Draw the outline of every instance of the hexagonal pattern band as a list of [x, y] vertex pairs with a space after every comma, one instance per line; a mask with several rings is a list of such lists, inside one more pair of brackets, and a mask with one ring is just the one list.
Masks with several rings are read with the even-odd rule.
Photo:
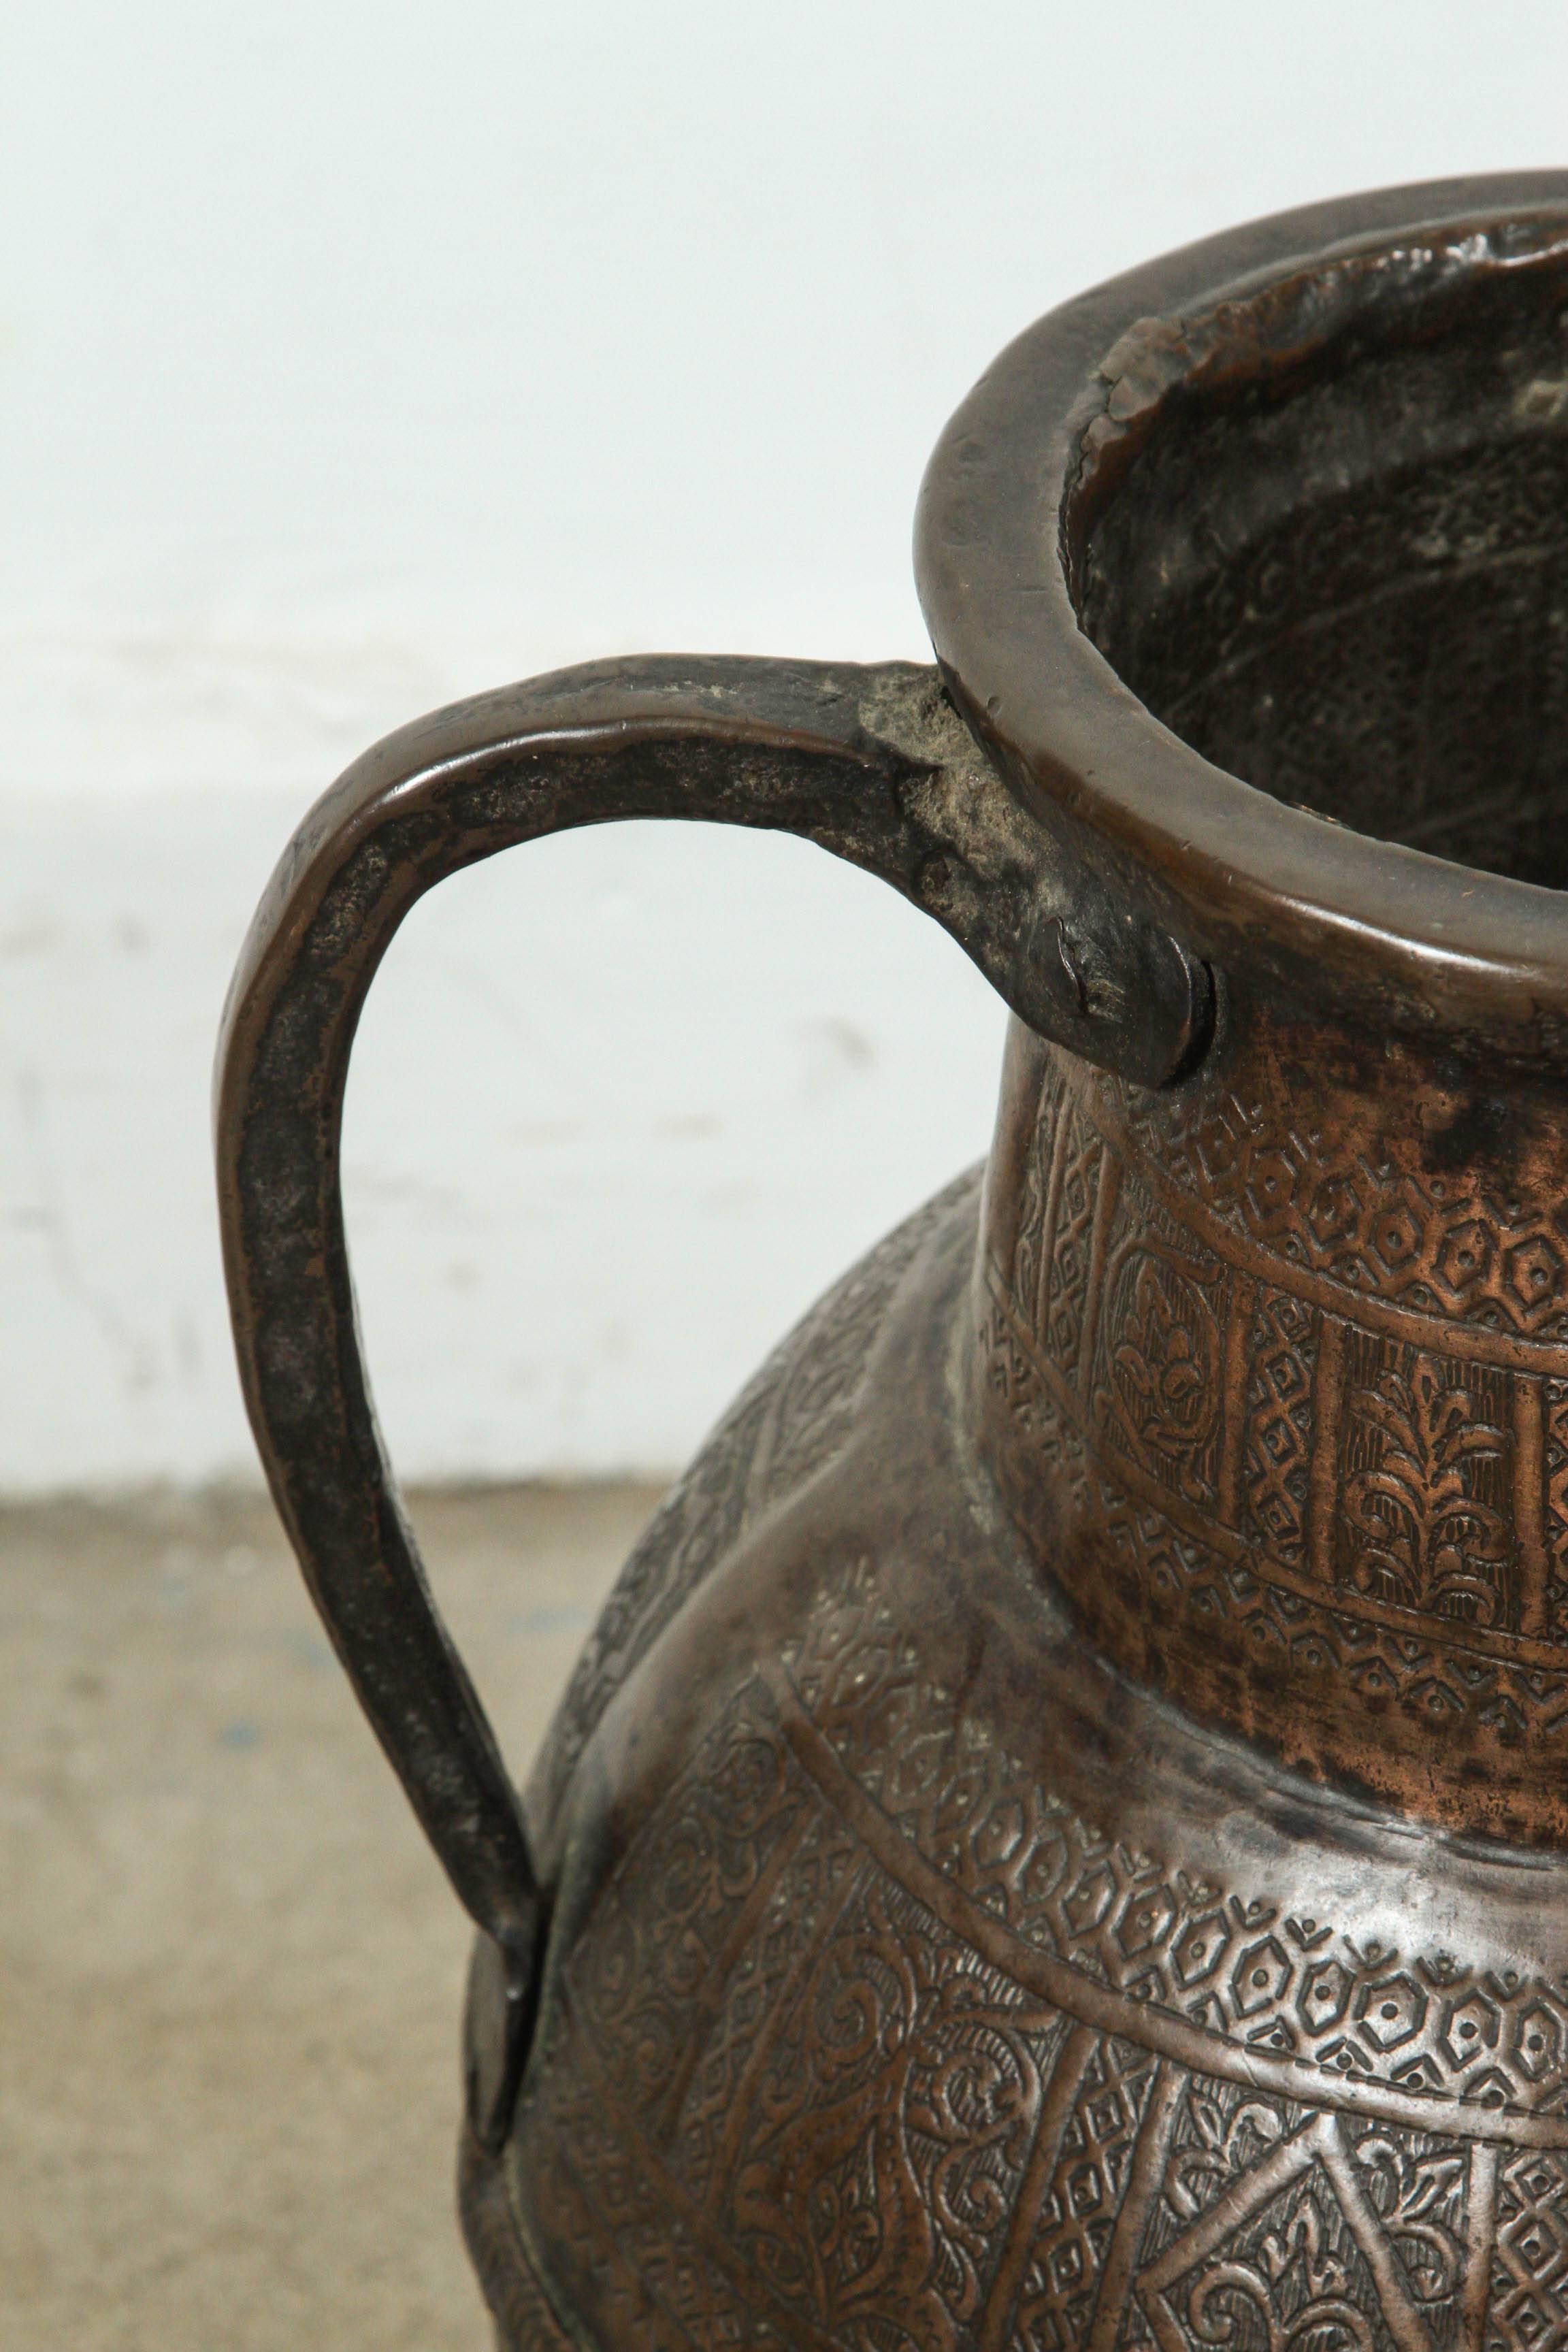
[[1568, 2337], [1568, 2025], [1560, 1983], [1483, 1980], [1448, 1958], [1352, 1945], [1333, 1923], [1284, 1917], [1263, 1892], [1215, 1885], [1108, 1840], [1029, 1779], [963, 1696], [932, 1685], [862, 1570], [794, 1650], [746, 1683], [621, 1858], [547, 2004], [510, 2163], [513, 2197], [557, 2298], [604, 2347], [794, 2346], [864, 2352], [1174, 2352], [1313, 2343], [1338, 2352], [1555, 2352]]

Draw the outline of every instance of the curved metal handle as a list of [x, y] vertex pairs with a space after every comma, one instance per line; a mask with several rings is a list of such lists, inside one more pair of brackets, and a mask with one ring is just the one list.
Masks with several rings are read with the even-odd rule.
[[307, 817], [278, 867], [250, 929], [226, 1008], [216, 1112], [226, 1272], [247, 1403], [274, 1496], [320, 1612], [363, 1706], [463, 1905], [491, 1942], [474, 1988], [489, 2057], [473, 2092], [476, 2127], [492, 2146], [503, 2133], [523, 2053], [542, 1911], [522, 1814], [489, 1726], [433, 1602], [378, 1435], [356, 1321], [339, 1187], [341, 1113], [352, 1038], [370, 982], [393, 933], [419, 896], [445, 876], [508, 845], [578, 824], [651, 815], [721, 821], [799, 833], [885, 878], [943, 924], [1030, 1025], [1147, 1084], [1168, 1078], [1201, 1051], [1209, 999], [1204, 970], [1066, 857], [983, 761], [930, 668], [661, 658], [584, 666], [447, 709], [389, 737], [352, 767]]

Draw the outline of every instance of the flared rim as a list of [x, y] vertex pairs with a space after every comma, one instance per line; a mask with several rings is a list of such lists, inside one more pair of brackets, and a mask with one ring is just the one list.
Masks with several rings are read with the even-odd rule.
[[1318, 324], [1333, 304], [1382, 303], [1412, 287], [1540, 260], [1568, 261], [1568, 172], [1438, 181], [1293, 210], [1184, 248], [1091, 290], [1039, 320], [1001, 354], [949, 422], [927, 468], [916, 520], [916, 580], [935, 652], [954, 698], [1025, 804], [1082, 828], [1116, 868], [1126, 894], [1234, 981], [1283, 1001], [1427, 1036], [1436, 1047], [1568, 1070], [1568, 894], [1367, 836], [1274, 798], [1203, 758], [1153, 716], [1080, 628], [1071, 587], [1072, 506], [1086, 464], [1175, 370], [1246, 363], [1240, 339], [1305, 303]]

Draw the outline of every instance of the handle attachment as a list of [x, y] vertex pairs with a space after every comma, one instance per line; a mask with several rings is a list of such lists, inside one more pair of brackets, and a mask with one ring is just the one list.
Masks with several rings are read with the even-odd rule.
[[305, 819], [274, 874], [248, 934], [225, 1013], [215, 1115], [226, 1269], [247, 1405], [274, 1496], [321, 1617], [371, 1722], [462, 1903], [483, 1934], [470, 1991], [472, 2123], [489, 2147], [503, 2139], [526, 2052], [543, 1911], [521, 1811], [488, 1720], [436, 1609], [377, 1431], [356, 1319], [340, 1192], [341, 1115], [352, 1039], [371, 980], [395, 929], [418, 898], [443, 877], [511, 845], [584, 824], [653, 816], [722, 821], [800, 834], [886, 879], [949, 929], [1020, 1017], [1039, 1032], [1146, 1086], [1164, 1083], [1197, 1060], [1208, 1038], [1213, 995], [1207, 971], [1099, 876], [1081, 850], [1025, 814], [964, 730], [931, 667], [656, 657], [584, 666], [452, 706], [391, 735], [355, 763]]

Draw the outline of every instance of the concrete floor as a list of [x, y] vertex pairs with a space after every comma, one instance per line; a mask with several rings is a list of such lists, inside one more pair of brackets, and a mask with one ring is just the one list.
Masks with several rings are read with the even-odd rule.
[[[479, 2352], [491, 2341], [453, 2218], [451, 2180], [458, 2109], [457, 2035], [467, 1939], [463, 1922], [351, 1699], [265, 1502], [225, 1496], [153, 1500], [115, 1509], [75, 1504], [0, 1511], [0, 2352]], [[658, 1496], [645, 1487], [416, 1496], [411, 1507], [444, 1605], [521, 1776], [607, 1583]]]

